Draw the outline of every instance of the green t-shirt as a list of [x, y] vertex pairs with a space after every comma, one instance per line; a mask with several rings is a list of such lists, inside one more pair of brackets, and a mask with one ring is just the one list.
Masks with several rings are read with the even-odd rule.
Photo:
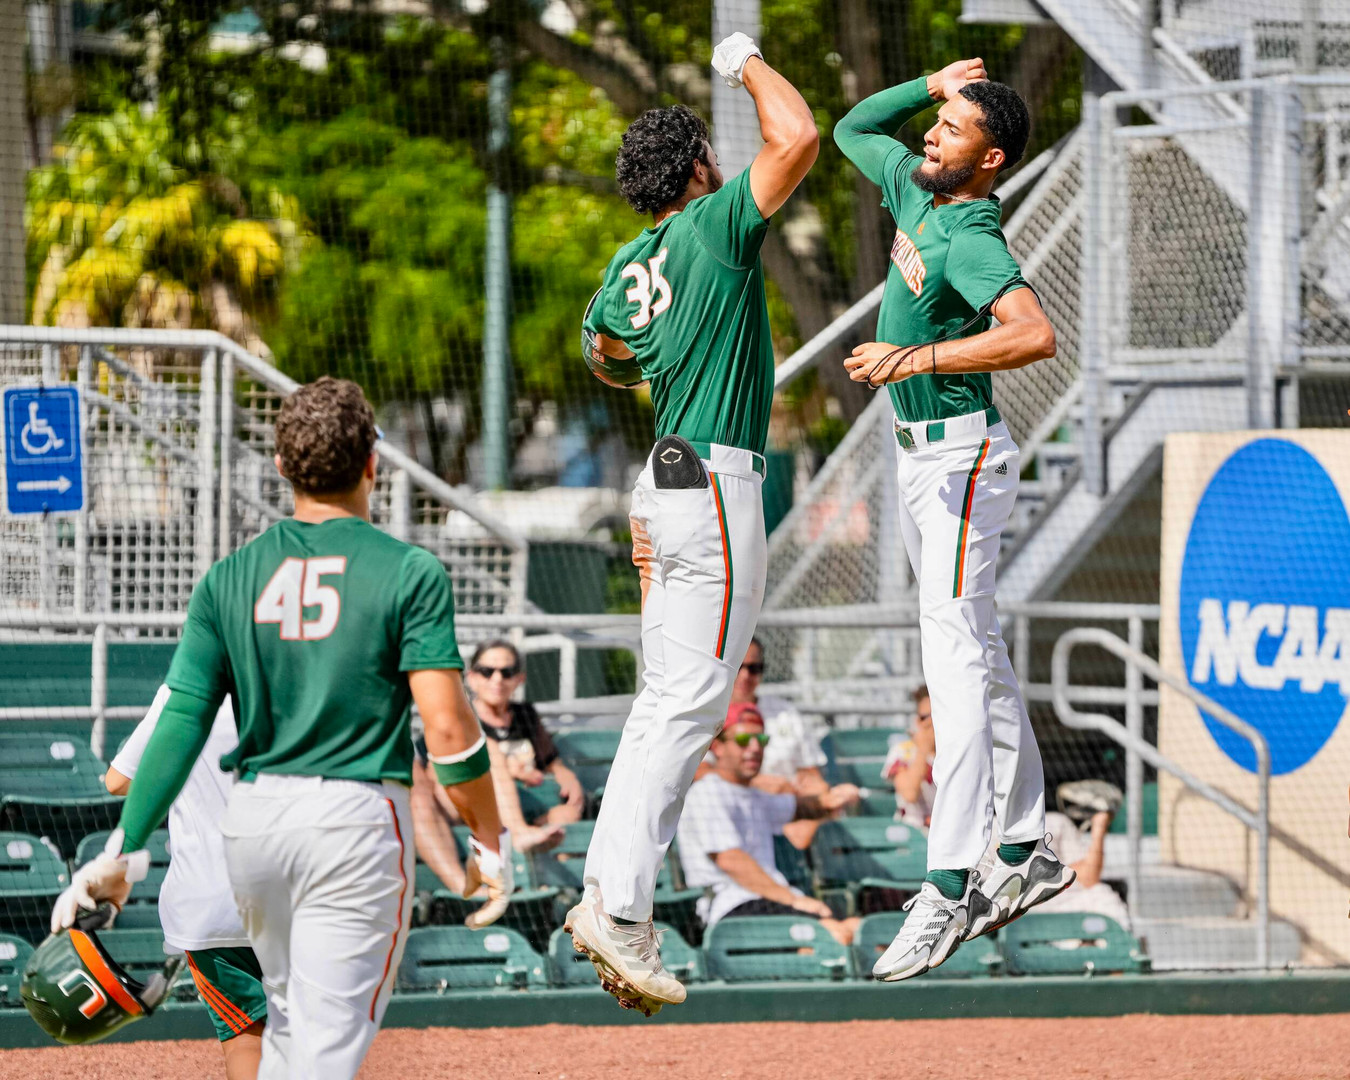
[[[907, 121], [934, 104], [923, 77], [863, 100], [840, 124], [835, 136], [841, 148], [883, 190], [883, 202], [897, 224], [878, 321], [877, 340], [902, 347], [952, 336], [1006, 288], [1028, 287], [1001, 231], [1001, 206], [996, 197], [934, 206], [934, 196], [911, 181], [911, 172], [925, 160], [891, 137]], [[992, 403], [992, 379], [988, 373], [941, 375], [916, 375], [888, 387], [898, 418], [911, 421], [943, 419], [987, 409]], [[990, 328], [988, 315], [973, 322], [960, 336], [972, 336]], [[915, 355], [916, 366], [922, 366], [923, 351]]]
[[601, 295], [586, 323], [588, 329], [623, 341], [636, 355], [651, 389], [657, 438], [675, 433], [694, 443], [718, 443], [762, 453], [766, 445], [774, 383], [774, 363], [760, 252], [768, 227], [752, 196], [748, 168], [717, 192], [694, 200], [620, 249], [607, 265]]
[[166, 681], [170, 688], [217, 702], [228, 692], [235, 702], [240, 740], [238, 748], [222, 760], [221, 767], [249, 776], [259, 773], [313, 775], [339, 779], [411, 783], [410, 693], [408, 671], [463, 668], [455, 636], [452, 586], [440, 562], [426, 550], [397, 541], [359, 518], [339, 518], [315, 525], [285, 519], [240, 550], [212, 566], [193, 593], [184, 630]]

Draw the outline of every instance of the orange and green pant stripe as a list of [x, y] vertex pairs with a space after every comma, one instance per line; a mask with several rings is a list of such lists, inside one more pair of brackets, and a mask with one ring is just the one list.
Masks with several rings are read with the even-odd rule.
[[961, 514], [958, 532], [953, 585], [953, 598], [960, 598], [963, 594], [972, 508], [978, 475], [988, 454], [990, 440], [986, 438], [981, 442], [974, 462], [968, 474], [961, 506]]
[[224, 1042], [240, 1034], [258, 1020], [265, 1020], [267, 1013], [261, 968], [252, 949], [245, 947], [224, 947], [189, 951], [186, 955], [193, 980], [203, 1001], [207, 1006], [220, 1041]]
[[725, 577], [724, 595], [715, 651], [718, 659], [723, 661], [727, 640], [733, 593], [733, 566], [725, 506], [717, 473], [710, 473], [723, 554]]

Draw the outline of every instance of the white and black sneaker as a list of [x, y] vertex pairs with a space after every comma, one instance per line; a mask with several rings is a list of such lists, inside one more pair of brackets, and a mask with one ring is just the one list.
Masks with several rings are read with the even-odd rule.
[[908, 915], [896, 937], [872, 968], [873, 977], [879, 981], [893, 982], [915, 977], [942, 964], [959, 946], [973, 920], [982, 918], [988, 913], [988, 902], [978, 887], [978, 875], [971, 871], [963, 896], [956, 900], [947, 899], [933, 882], [925, 882], [918, 893], [904, 905]]
[[982, 873], [980, 888], [987, 902], [987, 910], [977, 919], [973, 919], [967, 938], [972, 939], [993, 932], [1070, 887], [1076, 879], [1075, 871], [1060, 862], [1043, 838], [1027, 859], [1020, 864], [1010, 865], [994, 854], [989, 868]]

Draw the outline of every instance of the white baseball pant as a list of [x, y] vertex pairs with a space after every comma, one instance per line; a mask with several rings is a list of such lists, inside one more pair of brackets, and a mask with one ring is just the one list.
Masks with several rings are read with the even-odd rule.
[[229, 877], [245, 928], [262, 970], [268, 1013], [258, 1080], [344, 1080], [355, 1077], [383, 1018], [405, 945], [413, 896], [414, 855], [408, 788], [392, 782], [375, 783], [263, 774], [253, 782], [235, 784], [222, 825]]
[[640, 571], [643, 595], [641, 629], [644, 687], [632, 706], [607, 782], [586, 862], [585, 881], [598, 884], [605, 910], [611, 915], [640, 922], [652, 917], [655, 882], [672, 839], [697, 767], [727, 715], [734, 680], [749, 645], [763, 600], [768, 555], [761, 492], [763, 458], [749, 451], [712, 444], [704, 461], [711, 481], [707, 488], [657, 489], [650, 460], [635, 484], [631, 513], [634, 560]]
[[1018, 484], [1020, 452], [1002, 420], [989, 427], [982, 411], [941, 422], [939, 440], [933, 422], [897, 424], [901, 531], [919, 589], [920, 627], [924, 672], [932, 704], [936, 748], [933, 775], [936, 790], [928, 839], [929, 870], [976, 868], [989, 843], [995, 816], [1001, 841], [1017, 844], [1044, 836], [1044, 781], [1040, 754], [1003, 638], [995, 607], [995, 573], [1002, 532], [1011, 514]]

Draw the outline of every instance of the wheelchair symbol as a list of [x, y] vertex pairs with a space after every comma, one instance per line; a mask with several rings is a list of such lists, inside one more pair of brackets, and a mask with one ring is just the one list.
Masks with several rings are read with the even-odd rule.
[[25, 452], [34, 456], [43, 456], [54, 450], [60, 450], [65, 444], [65, 440], [59, 438], [47, 420], [38, 415], [39, 402], [31, 401], [28, 408], [30, 421], [20, 430], [20, 441]]

